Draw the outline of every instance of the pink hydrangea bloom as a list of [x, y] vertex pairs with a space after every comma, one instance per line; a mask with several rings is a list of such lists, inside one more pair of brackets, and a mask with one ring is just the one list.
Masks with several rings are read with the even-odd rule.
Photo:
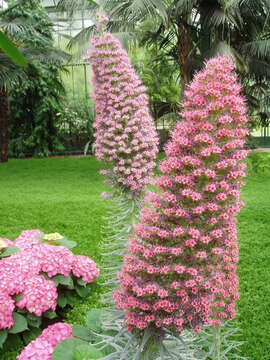
[[43, 331], [41, 336], [38, 339], [45, 340], [48, 342], [54, 347], [59, 343], [63, 341], [64, 339], [72, 337], [72, 325], [64, 323], [57, 323], [55, 324], [50, 326]]
[[[41, 243], [37, 236], [42, 233], [38, 230], [24, 231], [15, 241], [11, 243], [19, 247], [20, 251], [6, 258], [0, 259], [0, 298], [2, 298], [1, 304], [4, 304], [1, 309], [0, 320], [0, 330], [7, 328], [13, 325], [12, 313], [15, 308], [25, 309], [37, 316], [41, 316], [45, 312], [50, 309], [55, 310], [57, 302], [57, 290], [53, 281], [47, 280], [40, 274], [45, 273], [51, 278], [57, 275], [62, 275], [67, 276], [72, 274], [76, 277], [81, 278], [88, 283], [92, 282], [99, 276], [99, 270], [91, 259], [83, 256], [75, 256], [71, 251], [64, 247], [60, 246], [49, 245], [45, 243]], [[15, 305], [12, 296], [22, 294], [20, 299]]]
[[85, 256], [76, 256], [74, 259], [72, 267], [72, 271], [74, 275], [78, 278], [81, 278], [85, 281], [89, 283], [93, 282], [93, 280], [99, 276], [99, 270], [96, 265], [94, 261], [93, 261], [89, 258]]
[[151, 206], [144, 209], [139, 223], [135, 228], [135, 236], [130, 239], [129, 252], [125, 257], [122, 271], [119, 276], [122, 288], [114, 294], [118, 307], [125, 311], [128, 327], [132, 330], [143, 330], [150, 325], [158, 328], [165, 327], [179, 334], [185, 326], [198, 332], [202, 324], [220, 324], [223, 319], [233, 318], [235, 314], [235, 303], [239, 296], [237, 272], [238, 250], [236, 220], [236, 215], [240, 209], [239, 189], [242, 184], [241, 178], [245, 176], [245, 165], [242, 161], [248, 153], [243, 148], [247, 131], [245, 127], [247, 110], [236, 75], [233, 71], [233, 62], [227, 57], [218, 57], [208, 61], [203, 70], [196, 74], [185, 94], [183, 105], [182, 121], [177, 124], [171, 135], [171, 139], [166, 148], [166, 157], [160, 166], [162, 177], [155, 183], [161, 192], [146, 196]]
[[13, 299], [8, 295], [2, 291], [0, 291], [0, 305], [1, 303], [0, 310], [0, 329], [8, 329], [14, 325], [14, 321], [12, 316], [15, 305]]
[[57, 246], [45, 244], [41, 244], [33, 249], [35, 257], [39, 262], [40, 266], [40, 271], [47, 273], [49, 277], [52, 277], [59, 274], [66, 276], [68, 276], [72, 269], [72, 265], [76, 257], [73, 254], [70, 250], [62, 246]]
[[57, 289], [53, 281], [47, 280], [42, 276], [35, 276], [25, 280], [24, 287], [21, 299], [15, 305], [20, 309], [27, 309], [31, 313], [35, 314], [37, 316], [41, 316], [45, 312], [49, 310], [55, 310], [57, 303]]
[[39, 230], [33, 230], [29, 231], [22, 231], [18, 238], [14, 241], [14, 245], [18, 247], [22, 250], [28, 250], [32, 248], [34, 246], [40, 243], [39, 238], [38, 240], [38, 235], [41, 235], [41, 231]]
[[72, 325], [68, 324], [61, 323], [57, 323], [50, 326], [43, 331], [40, 337], [33, 341], [25, 347], [21, 354], [17, 358], [17, 360], [52, 360], [52, 355], [55, 347], [59, 343], [68, 338], [72, 337]]
[[52, 360], [52, 356], [54, 349], [54, 348], [51, 344], [44, 340], [40, 340], [38, 339], [34, 341], [33, 341], [28, 345], [24, 348], [23, 352], [17, 357], [17, 360]]
[[158, 150], [158, 138], [153, 119], [150, 116], [146, 91], [131, 65], [127, 52], [123, 49], [120, 42], [111, 33], [106, 33], [100, 38], [95, 37], [92, 41], [92, 48], [86, 56], [90, 59], [94, 74], [93, 78], [94, 92], [94, 98], [96, 102], [96, 119], [94, 124], [95, 132], [95, 153], [98, 159], [106, 162], [106, 164], [111, 165], [111, 170], [106, 171], [107, 179], [111, 183], [134, 193], [140, 193], [148, 182], [155, 164], [155, 160]]

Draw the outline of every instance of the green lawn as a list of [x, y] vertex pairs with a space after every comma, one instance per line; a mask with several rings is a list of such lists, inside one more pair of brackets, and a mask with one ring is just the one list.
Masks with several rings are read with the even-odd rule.
[[[21, 230], [38, 228], [45, 232], [59, 232], [78, 243], [75, 253], [88, 255], [100, 265], [101, 261], [99, 245], [102, 213], [104, 213], [104, 202], [100, 195], [104, 188], [103, 181], [98, 173], [102, 165], [92, 158], [59, 158], [61, 159], [27, 160], [12, 160], [7, 164], [0, 164], [0, 236], [13, 239], [19, 234]], [[270, 174], [266, 175], [250, 174], [246, 186], [243, 190], [242, 196], [246, 204], [239, 217], [240, 262], [239, 267], [241, 298], [239, 302], [239, 320], [243, 338], [246, 342], [243, 348], [243, 353], [251, 360], [270, 360], [270, 235], [270, 192]], [[99, 306], [99, 297], [104, 289], [98, 284], [93, 286], [93, 291], [91, 296], [87, 301], [81, 302], [73, 309], [68, 318], [69, 322], [83, 323], [85, 314], [91, 307]], [[15, 352], [0, 354], [1, 360], [15, 359]]]

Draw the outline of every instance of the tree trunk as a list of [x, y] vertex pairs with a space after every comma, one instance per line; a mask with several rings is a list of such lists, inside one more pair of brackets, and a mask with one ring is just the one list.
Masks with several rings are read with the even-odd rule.
[[7, 90], [3, 89], [1, 90], [0, 91], [0, 150], [1, 152], [0, 157], [0, 161], [3, 162], [7, 162], [8, 160], [8, 147], [9, 143], [8, 124], [9, 107], [8, 98], [8, 94]]
[[191, 80], [192, 78], [192, 68], [190, 63], [190, 59], [192, 48], [192, 43], [189, 32], [188, 31], [185, 27], [180, 18], [178, 21], [178, 60], [180, 69], [181, 85], [181, 91], [182, 89], [181, 98], [183, 95], [183, 93], [186, 86]]

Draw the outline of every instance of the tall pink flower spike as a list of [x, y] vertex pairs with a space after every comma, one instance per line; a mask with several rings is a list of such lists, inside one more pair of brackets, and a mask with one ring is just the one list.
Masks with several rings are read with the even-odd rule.
[[111, 34], [106, 32], [92, 40], [92, 48], [86, 57], [90, 59], [93, 71], [94, 98], [96, 102], [95, 139], [94, 147], [97, 158], [112, 166], [111, 170], [105, 171], [110, 183], [135, 195], [142, 191], [152, 175], [152, 170], [155, 165], [155, 159], [158, 152], [158, 138], [153, 119], [150, 116], [146, 91], [131, 65], [127, 52], [123, 49], [120, 42]]
[[247, 122], [245, 100], [240, 94], [241, 88], [237, 81], [237, 77], [233, 70], [233, 64], [229, 57], [216, 57], [206, 62], [203, 70], [196, 74], [192, 82], [186, 91], [183, 103], [182, 119], [171, 133], [171, 139], [166, 148], [166, 157], [159, 167], [162, 174], [155, 182], [160, 192], [149, 194], [148, 199], [150, 206], [144, 209], [134, 235], [129, 241], [129, 252], [125, 257], [122, 271], [119, 275], [121, 289], [114, 295], [119, 309], [124, 309], [129, 330], [141, 330], [151, 326], [157, 329], [166, 328], [179, 333], [185, 328], [190, 328], [197, 332], [201, 325], [220, 325], [223, 319], [229, 319], [235, 317], [235, 303], [239, 296], [237, 271], [238, 252], [236, 216], [240, 209], [239, 188], [244, 184], [241, 180], [245, 175], [245, 165], [242, 160], [247, 156], [247, 151], [243, 150], [247, 133], [245, 126]]

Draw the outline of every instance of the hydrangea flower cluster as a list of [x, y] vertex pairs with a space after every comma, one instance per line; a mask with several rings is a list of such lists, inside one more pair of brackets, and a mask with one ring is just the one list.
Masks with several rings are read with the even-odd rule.
[[157, 329], [166, 328], [174, 332], [180, 333], [184, 327], [199, 331], [201, 325], [220, 325], [222, 320], [235, 317], [235, 302], [238, 298], [238, 280], [237, 273], [238, 249], [236, 223], [236, 216], [241, 206], [239, 188], [244, 184], [241, 180], [245, 175], [245, 165], [242, 160], [246, 157], [247, 151], [243, 150], [247, 131], [245, 124], [248, 120], [246, 116], [247, 111], [244, 98], [240, 94], [241, 88], [237, 81], [237, 77], [233, 70], [233, 64], [229, 57], [217, 57], [206, 62], [204, 69], [195, 75], [194, 79], [186, 91], [183, 106], [182, 121], [177, 124], [171, 135], [171, 139], [166, 148], [166, 157], [160, 166], [162, 174], [156, 181], [159, 192], [146, 195], [150, 205], [142, 211], [140, 222], [135, 228], [135, 235], [129, 240], [129, 252], [125, 257], [122, 271], [119, 275], [121, 288], [114, 296], [119, 308], [125, 311], [127, 324], [130, 330], [140, 330], [151, 326]]
[[140, 193], [148, 182], [155, 164], [155, 160], [158, 150], [158, 138], [153, 119], [150, 116], [146, 91], [130, 62], [127, 52], [123, 49], [120, 42], [110, 33], [105, 33], [100, 37], [95, 37], [92, 41], [92, 48], [85, 57], [90, 59], [93, 71], [94, 98], [96, 102], [95, 139], [94, 147], [97, 158], [112, 166], [111, 170], [104, 171], [110, 184], [119, 186], [123, 189], [127, 190], [134, 194]]
[[[99, 270], [96, 266], [95, 262], [88, 258], [83, 256], [76, 256], [66, 248], [62, 246], [49, 245], [45, 243], [41, 243], [37, 236], [42, 233], [37, 230], [25, 231], [13, 242], [4, 239], [0, 239], [9, 246], [17, 246], [20, 251], [6, 258], [0, 260], [0, 301], [1, 305], [0, 312], [0, 329], [8, 329], [14, 325], [12, 314], [15, 308], [24, 309], [33, 314], [40, 316], [45, 312], [51, 309], [55, 310], [57, 303], [57, 289], [55, 283], [51, 280], [46, 279], [42, 274], [46, 274], [50, 278], [56, 275], [61, 275], [68, 276], [71, 272], [76, 278], [80, 278], [89, 283], [93, 282], [99, 275]], [[14, 295], [22, 294], [17, 301], [13, 300]]]
[[43, 331], [40, 337], [28, 344], [17, 358], [17, 360], [52, 360], [52, 355], [55, 347], [59, 343], [68, 338], [72, 338], [72, 325], [63, 323], [57, 323], [50, 326]]

